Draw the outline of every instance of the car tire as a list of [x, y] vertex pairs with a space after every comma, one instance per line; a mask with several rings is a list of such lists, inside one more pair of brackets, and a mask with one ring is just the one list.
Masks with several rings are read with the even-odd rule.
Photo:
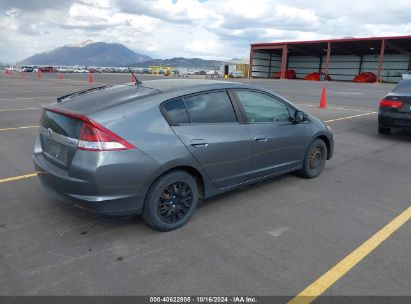
[[315, 139], [311, 144], [308, 149], [305, 157], [303, 163], [303, 167], [297, 173], [302, 177], [310, 179], [314, 178], [321, 174], [326, 162], [327, 154], [327, 148], [323, 140], [319, 139]]
[[391, 129], [386, 127], [378, 126], [378, 133], [381, 134], [389, 134], [391, 131]]
[[198, 186], [195, 179], [187, 172], [180, 170], [176, 170], [165, 174], [156, 180], [150, 188], [146, 198], [143, 213], [143, 217], [147, 224], [157, 230], [164, 231], [169, 231], [174, 230], [186, 224], [194, 212], [197, 206], [199, 198]]

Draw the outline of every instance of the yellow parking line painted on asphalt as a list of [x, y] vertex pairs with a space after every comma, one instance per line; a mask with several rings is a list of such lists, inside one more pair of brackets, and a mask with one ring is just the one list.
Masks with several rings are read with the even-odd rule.
[[4, 128], [0, 129], [0, 131], [8, 131], [12, 130], [25, 129], [33, 128], [37, 128], [40, 126], [24, 126], [20, 127], [6, 128]]
[[309, 304], [322, 294], [338, 280], [381, 244], [404, 224], [411, 219], [411, 206], [410, 206], [375, 234], [356, 249], [319, 278], [291, 300], [287, 304]]
[[33, 110], [42, 109], [40, 108], [16, 108], [14, 109], [0, 109], [0, 112], [13, 111], [18, 111], [29, 110]]
[[0, 183], [8, 182], [18, 180], [32, 177], [37, 176], [38, 173], [36, 172], [32, 173], [19, 176], [12, 177], [8, 178], [0, 179]]
[[371, 112], [367, 113], [361, 114], [345, 117], [337, 118], [338, 119], [333, 119], [325, 121], [323, 122], [327, 123], [337, 121], [350, 119], [358, 117], [365, 116], [373, 114], [377, 114], [377, 112]]

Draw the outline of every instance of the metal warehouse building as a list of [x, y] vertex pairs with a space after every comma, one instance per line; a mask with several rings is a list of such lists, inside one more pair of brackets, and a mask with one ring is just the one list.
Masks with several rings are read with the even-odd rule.
[[352, 81], [355, 76], [363, 72], [372, 72], [377, 75], [377, 80], [385, 82], [397, 82], [401, 80], [401, 75], [411, 69], [411, 36], [350, 38], [327, 40], [268, 43], [259, 43], [251, 44], [250, 55], [250, 65], [249, 76], [257, 78], [273, 78], [276, 72], [281, 72], [281, 78], [285, 78], [285, 70], [295, 70], [297, 78], [302, 78], [309, 73], [316, 72], [328, 74], [334, 80]]

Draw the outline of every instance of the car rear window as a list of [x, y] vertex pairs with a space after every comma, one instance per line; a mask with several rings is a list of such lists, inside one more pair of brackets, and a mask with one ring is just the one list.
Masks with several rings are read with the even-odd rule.
[[217, 92], [212, 92], [200, 94], [184, 98], [184, 102], [192, 123], [232, 123], [237, 122], [236, 116], [230, 100], [228, 95], [226, 91], [221, 91]]
[[82, 122], [78, 120], [50, 111], [44, 110], [40, 121], [40, 125], [46, 129], [50, 129], [58, 134], [72, 138], [78, 139], [82, 125]]
[[411, 94], [411, 80], [407, 80], [402, 80], [397, 86], [396, 85], [392, 91], [394, 93], [407, 93]]
[[166, 116], [168, 120], [172, 125], [176, 125], [190, 122], [185, 106], [181, 98], [177, 99], [174, 99], [169, 101], [163, 105], [163, 111]]

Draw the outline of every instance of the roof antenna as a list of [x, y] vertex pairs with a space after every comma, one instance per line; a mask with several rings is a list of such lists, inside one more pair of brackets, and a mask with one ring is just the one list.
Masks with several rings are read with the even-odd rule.
[[135, 85], [142, 84], [142, 82], [138, 80], [134, 73], [133, 72], [130, 68], [131, 67], [127, 67], [130, 72], [132, 75], [132, 82], [135, 82]]

